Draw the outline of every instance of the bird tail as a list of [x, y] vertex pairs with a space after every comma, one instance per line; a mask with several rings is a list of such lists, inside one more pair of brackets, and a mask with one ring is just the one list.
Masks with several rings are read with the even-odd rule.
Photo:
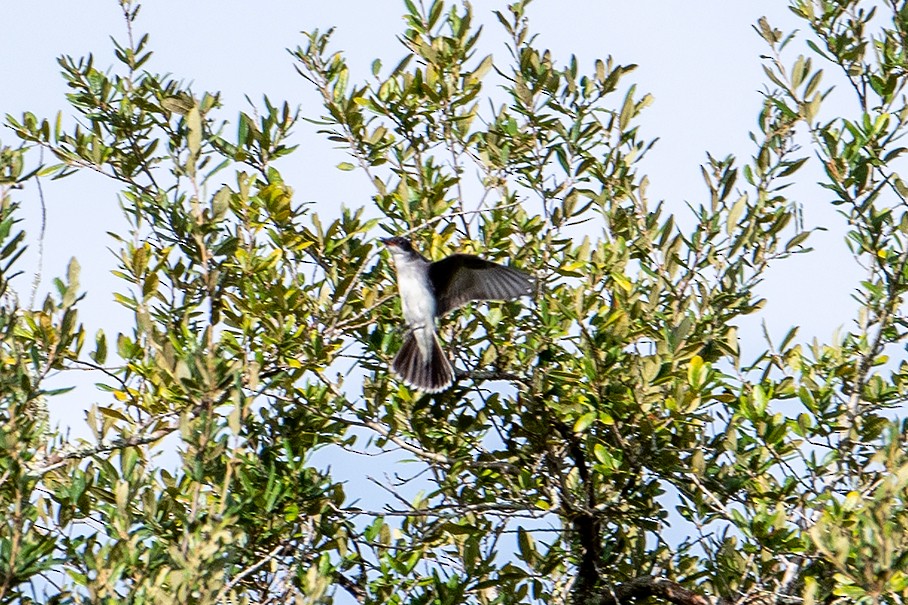
[[399, 351], [392, 362], [392, 369], [402, 380], [407, 385], [427, 393], [437, 393], [445, 390], [453, 384], [453, 370], [437, 339], [433, 336], [430, 351], [427, 359], [423, 358], [414, 333], [410, 331], [407, 335]]

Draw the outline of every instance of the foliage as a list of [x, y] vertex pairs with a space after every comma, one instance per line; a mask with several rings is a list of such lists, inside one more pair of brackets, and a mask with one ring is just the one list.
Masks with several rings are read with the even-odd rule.
[[[652, 99], [628, 81], [634, 67], [598, 59], [589, 71], [536, 45], [523, 0], [493, 14], [507, 35], [509, 57], [480, 55], [480, 31], [470, 4], [405, 2], [404, 58], [390, 71], [376, 59], [371, 79], [360, 83], [326, 33], [310, 32], [292, 53], [296, 68], [323, 100], [322, 132], [351, 156], [339, 169], [362, 171], [374, 186], [373, 204], [334, 213], [300, 202], [276, 166], [295, 149], [291, 132], [300, 116], [286, 102], [239, 114], [231, 135], [218, 93], [200, 93], [171, 77], [148, 72], [150, 38], [134, 34], [139, 5], [122, 0], [128, 40], [115, 43], [118, 64], [102, 72], [89, 57], [59, 59], [78, 126], [29, 115], [6, 118], [21, 146], [0, 148], [0, 603], [258, 603], [358, 601], [364, 603], [619, 603], [647, 597], [673, 602], [901, 602], [908, 594], [906, 422], [900, 417], [908, 383], [902, 298], [908, 289], [908, 189], [898, 171], [908, 113], [905, 101], [908, 11], [891, 2], [795, 0], [791, 8], [805, 23], [806, 55], [792, 52], [794, 36], [760, 20], [755, 29], [767, 44], [765, 97], [750, 159], [707, 156], [704, 200], [677, 214], [649, 201], [639, 163], [653, 143], [641, 134], [641, 116]], [[18, 188], [91, 170], [117, 182], [129, 232], [112, 236], [121, 288], [114, 298], [133, 313], [134, 326], [97, 333], [91, 346], [76, 314], [81, 295], [77, 261], [40, 307], [20, 301], [11, 284], [27, 238], [17, 227]], [[868, 276], [854, 288], [859, 310], [851, 330], [824, 343], [799, 343], [795, 329], [750, 362], [742, 360], [736, 327], [764, 304], [756, 289], [775, 263], [805, 249], [810, 233], [799, 226], [800, 204], [786, 192], [812, 154], [819, 156], [824, 190], [848, 221], [847, 245]], [[448, 392], [426, 397], [395, 382], [386, 369], [403, 335], [391, 270], [374, 243], [382, 233], [411, 235], [428, 257], [469, 251], [531, 271], [539, 284], [535, 299], [465, 308], [442, 322], [441, 332], [458, 369], [458, 383]], [[47, 425], [48, 379], [64, 380], [77, 370], [97, 375], [100, 403], [87, 416], [94, 440], [70, 444]], [[357, 502], [316, 452], [402, 452], [412, 460], [391, 462], [396, 477], [384, 505]], [[857, 101], [853, 115], [825, 115], [824, 98], [851, 94]], [[820, 64], [840, 71], [846, 86], [823, 88]], [[26, 170], [35, 147], [53, 153], [54, 163]], [[175, 472], [158, 463], [162, 450], [179, 455]]]

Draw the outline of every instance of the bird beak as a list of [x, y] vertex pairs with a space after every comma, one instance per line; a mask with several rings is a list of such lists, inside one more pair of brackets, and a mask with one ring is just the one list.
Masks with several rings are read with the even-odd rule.
[[394, 245], [393, 244], [390, 238], [380, 238], [380, 241], [386, 246], [391, 247]]

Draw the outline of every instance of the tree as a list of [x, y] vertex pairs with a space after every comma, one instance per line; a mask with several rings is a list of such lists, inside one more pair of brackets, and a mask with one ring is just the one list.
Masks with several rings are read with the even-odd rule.
[[[200, 93], [169, 77], [147, 72], [150, 37], [134, 33], [139, 5], [122, 0], [128, 40], [116, 43], [117, 66], [101, 72], [89, 57], [60, 59], [78, 126], [68, 130], [31, 114], [6, 119], [19, 141], [0, 150], [0, 415], [0, 603], [190, 603], [279, 602], [612, 604], [645, 599], [675, 603], [901, 603], [908, 594], [908, 468], [904, 406], [908, 367], [899, 351], [907, 335], [902, 300], [908, 286], [908, 189], [898, 173], [908, 119], [905, 100], [908, 11], [895, 2], [793, 0], [808, 49], [796, 56], [789, 44], [797, 37], [762, 20], [754, 27], [767, 44], [765, 97], [750, 159], [707, 157], [704, 201], [676, 214], [648, 200], [639, 161], [652, 145], [638, 130], [650, 98], [627, 81], [634, 66], [598, 60], [589, 72], [537, 46], [521, 0], [494, 14], [509, 38], [510, 57], [478, 56], [479, 33], [470, 4], [406, 2], [405, 57], [391, 71], [375, 60], [372, 79], [360, 84], [325, 33], [311, 32], [292, 54], [299, 72], [324, 98], [323, 133], [351, 155], [340, 169], [363, 171], [376, 188], [373, 203], [322, 222], [315, 206], [299, 202], [275, 165], [294, 150], [290, 136], [299, 115], [285, 102], [239, 114], [231, 135], [217, 93]], [[13, 289], [17, 260], [29, 239], [17, 227], [17, 188], [90, 170], [117, 181], [130, 232], [113, 238], [122, 290], [113, 296], [134, 314], [134, 326], [112, 338], [101, 331], [88, 346], [77, 313], [81, 294], [76, 260], [41, 306], [24, 304]], [[374, 242], [384, 232], [410, 235], [429, 256], [476, 251], [531, 271], [539, 282], [535, 300], [463, 308], [441, 325], [459, 374], [451, 391], [426, 397], [397, 383], [386, 369], [403, 336], [390, 267]], [[751, 361], [743, 360], [735, 326], [763, 305], [755, 289], [774, 266], [806, 248], [810, 233], [799, 226], [800, 203], [785, 192], [814, 155], [822, 167], [821, 186], [848, 221], [847, 245], [867, 275], [855, 288], [858, 316], [845, 335], [813, 344], [799, 342], [795, 328]], [[311, 463], [311, 453], [324, 449], [406, 453], [384, 508], [352, 502], [328, 467]], [[79, 370], [96, 374], [103, 403], [88, 415], [95, 440], [70, 444], [46, 422], [47, 379]], [[849, 95], [857, 102], [851, 115], [825, 115], [827, 95]], [[840, 72], [846, 86], [823, 88], [819, 64]], [[176, 473], [155, 464], [167, 447], [180, 453]], [[37, 164], [36, 148], [53, 155], [53, 163]], [[429, 486], [413, 497], [410, 483]], [[489, 90], [503, 83], [503, 101]]]

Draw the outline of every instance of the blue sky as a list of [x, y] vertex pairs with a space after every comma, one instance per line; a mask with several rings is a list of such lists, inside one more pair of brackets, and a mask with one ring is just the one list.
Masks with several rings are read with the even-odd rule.
[[[685, 200], [697, 204], [706, 194], [699, 168], [707, 153], [748, 157], [753, 149], [747, 135], [755, 126], [764, 83], [760, 55], [768, 49], [751, 27], [761, 15], [785, 31], [800, 26], [785, 2], [708, 0], [692, 3], [643, 1], [599, 2], [536, 0], [528, 13], [540, 45], [551, 49], [556, 59], [565, 60], [574, 52], [585, 66], [610, 54], [619, 63], [638, 63], [639, 67], [629, 78], [656, 100], [643, 116], [643, 136], [661, 139], [642, 166], [649, 175], [651, 201], [666, 200], [669, 208], [683, 209]], [[385, 65], [394, 65], [404, 50], [395, 39], [403, 26], [399, 1], [269, 2], [155, 0], [144, 5], [135, 30], [149, 33], [155, 57], [148, 68], [192, 82], [195, 91], [223, 91], [224, 117], [249, 109], [244, 94], [257, 103], [263, 95], [301, 105], [304, 116], [317, 117], [321, 112], [316, 95], [295, 72], [287, 49], [303, 43], [300, 31], [336, 26], [335, 48], [345, 51], [354, 72], [365, 78], [373, 58], [381, 56]], [[63, 53], [78, 57], [92, 52], [99, 68], [112, 64], [111, 36], [125, 38], [125, 27], [116, 1], [63, 3], [35, 0], [6, 5], [0, 40], [0, 82], [0, 114], [31, 111], [44, 118], [66, 110], [65, 87], [55, 59]], [[64, 274], [69, 257], [76, 256], [83, 267], [82, 285], [89, 294], [80, 311], [91, 333], [103, 325], [112, 337], [118, 321], [128, 326], [129, 314], [113, 302], [110, 292], [118, 285], [109, 272], [115, 265], [107, 232], [123, 229], [114, 186], [95, 175], [86, 175], [44, 184], [48, 215], [42, 289], [48, 288], [51, 278]], [[769, 302], [762, 317], [779, 337], [792, 324], [804, 324], [804, 336], [827, 337], [835, 327], [849, 324], [851, 280], [830, 288], [828, 267], [845, 264], [841, 223], [818, 188], [807, 184], [794, 189], [802, 195], [807, 224], [831, 227], [811, 240], [819, 252], [781, 264], [762, 287]], [[316, 128], [302, 123], [295, 133], [301, 148], [279, 166], [299, 198], [317, 202], [316, 209], [330, 214], [337, 206], [368, 204], [371, 192], [364, 176], [333, 168], [347, 157], [313, 132]], [[504, 9], [504, 2], [475, 2], [476, 19], [485, 25], [485, 48], [506, 58], [492, 9]], [[93, 395], [83, 391], [85, 398], [73, 398], [72, 407], [52, 409], [53, 416], [83, 434], [77, 420]], [[19, 192], [30, 236], [38, 234], [38, 199], [34, 186]], [[743, 338], [757, 338], [760, 332], [756, 319], [741, 332]], [[16, 286], [26, 300], [32, 277], [26, 275]], [[13, 144], [12, 132], [0, 129], [0, 141]], [[37, 247], [32, 245], [28, 268], [35, 269]]]

